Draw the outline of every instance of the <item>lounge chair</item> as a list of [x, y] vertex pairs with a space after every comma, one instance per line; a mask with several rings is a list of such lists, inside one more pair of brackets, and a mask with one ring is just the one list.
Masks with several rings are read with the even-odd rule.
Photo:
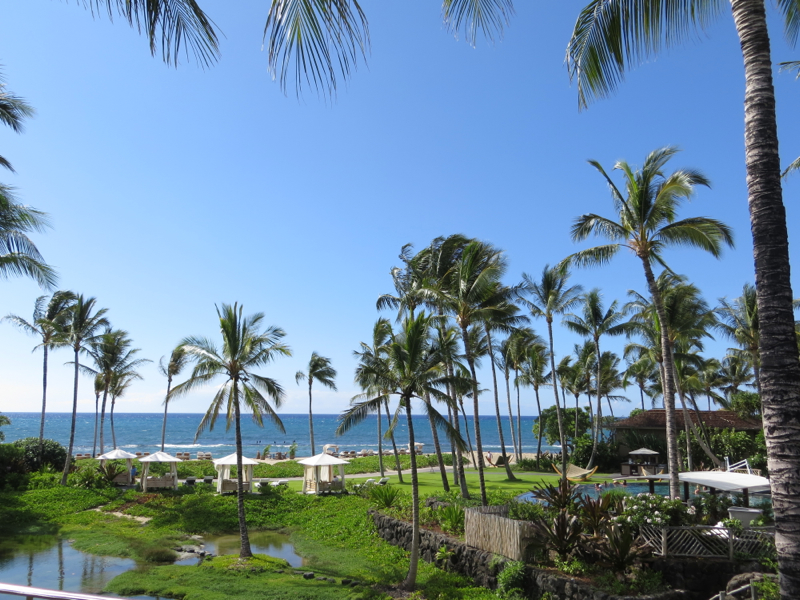
[[387, 485], [389, 481], [389, 477], [383, 477], [375, 484], [383, 486]]
[[288, 486], [289, 481], [286, 479], [279, 479], [281, 480], [274, 481], [269, 484], [272, 487], [277, 487], [282, 485], [287, 486]]
[[187, 477], [185, 481], [185, 485], [192, 486], [194, 486], [196, 482], [196, 477]]
[[496, 460], [494, 464], [495, 467], [498, 467], [505, 466], [505, 460], [504, 458], [501, 454]]
[[212, 476], [206, 476], [204, 477], [203, 478], [203, 483], [206, 484], [213, 484], [214, 477]]
[[[592, 470], [583, 469], [572, 464], [568, 464], [566, 473], [566, 477], [569, 481], [578, 482], [583, 482], [588, 481], [591, 477], [596, 472], [598, 467], [596, 465]], [[552, 466], [556, 473], [561, 477], [562, 473], [554, 463]]]

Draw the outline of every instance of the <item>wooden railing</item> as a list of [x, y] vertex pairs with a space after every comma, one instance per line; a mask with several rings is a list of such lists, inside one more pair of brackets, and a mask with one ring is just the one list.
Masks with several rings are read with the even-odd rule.
[[108, 596], [101, 596], [88, 594], [69, 592], [24, 586], [0, 583], [0, 593], [33, 598], [40, 598], [48, 600], [109, 600]]
[[690, 527], [663, 527], [641, 526], [640, 534], [645, 543], [653, 549], [654, 554], [662, 556], [707, 557], [726, 557], [733, 560], [735, 554], [743, 554], [755, 557], [768, 556], [774, 543], [774, 533], [767, 529], [748, 528], [737, 534], [735, 530], [724, 527], [694, 526]]

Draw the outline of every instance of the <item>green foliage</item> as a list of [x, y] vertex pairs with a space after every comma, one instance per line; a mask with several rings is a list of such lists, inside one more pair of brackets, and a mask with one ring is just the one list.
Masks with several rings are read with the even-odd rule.
[[623, 571], [635, 561], [643, 556], [646, 553], [635, 545], [636, 537], [634, 527], [614, 523], [607, 529], [605, 538], [599, 545], [597, 549], [597, 554], [602, 561], [606, 563], [613, 569], [617, 571]]
[[27, 473], [28, 469], [22, 449], [13, 444], [0, 444], [0, 490], [5, 489], [11, 490], [20, 489], [24, 489], [27, 484], [28, 478], [25, 474]]
[[[11, 425], [11, 421], [6, 415], [0, 414], [0, 427], [5, 426]], [[4, 432], [0, 431], [0, 442], [3, 442], [5, 440], [5, 436]]]
[[565, 510], [559, 510], [555, 517], [551, 519], [541, 519], [533, 523], [533, 528], [536, 535], [533, 542], [534, 547], [543, 545], [544, 549], [555, 551], [563, 561], [573, 552], [581, 541], [582, 527], [580, 519], [576, 515], [571, 515]]
[[[578, 412], [578, 428], [579, 436], [585, 434], [590, 428], [590, 417], [587, 410], [579, 408], [567, 408], [561, 410], [563, 422], [565, 423], [565, 428], [564, 435], [568, 446], [573, 446], [574, 440], [576, 409]], [[544, 436], [548, 444], [553, 444], [558, 443], [560, 439], [556, 406], [553, 406], [542, 410], [541, 419], [537, 419], [533, 427], [533, 434], [538, 437], [540, 424], [543, 424]]]
[[631, 418], [643, 413], [647, 411], [637, 408], [635, 408], [630, 411], [628, 419], [629, 418]]
[[[42, 465], [48, 465], [58, 469], [63, 469], [67, 456], [67, 449], [55, 440], [47, 439], [43, 439], [42, 461]], [[33, 471], [39, 468], [39, 441], [38, 437], [30, 437], [18, 440], [12, 443], [17, 447], [21, 448], [24, 454], [24, 460], [28, 470]]]
[[695, 514], [695, 520], [701, 524], [708, 525], [714, 525], [719, 522], [728, 517], [728, 508], [734, 504], [728, 497], [720, 494], [714, 494], [706, 493], [692, 498], [690, 502]]
[[586, 574], [590, 570], [586, 563], [576, 557], [564, 560], [558, 557], [556, 557], [554, 561], [555, 568], [565, 574], [575, 576], [581, 576]]
[[109, 461], [102, 465], [98, 465], [97, 470], [100, 477], [104, 480], [107, 485], [111, 485], [117, 476], [125, 473], [126, 467], [120, 463]]
[[379, 509], [390, 509], [399, 502], [399, 499], [403, 494], [400, 488], [394, 486], [384, 485], [374, 485], [368, 487], [368, 496], [375, 506]]
[[579, 514], [582, 522], [585, 529], [590, 531], [596, 536], [601, 534], [606, 531], [606, 527], [610, 520], [610, 512], [612, 505], [613, 497], [606, 495], [596, 499], [584, 495], [580, 500], [579, 505]]
[[[736, 431], [732, 429], [708, 429], [711, 450], [721, 459], [725, 456], [729, 457], [731, 463], [745, 459], [749, 460], [752, 468], [766, 469], [766, 447], [763, 432]], [[698, 465], [709, 460], [696, 440], [694, 434], [690, 432], [693, 463]], [[680, 431], [678, 443], [681, 448], [686, 448], [686, 431]]]
[[579, 488], [568, 481], [559, 480], [557, 484], [542, 483], [531, 489], [531, 494], [538, 500], [545, 503], [551, 509], [572, 511], [580, 495]]
[[553, 473], [552, 465], [556, 463], [556, 467], [560, 465], [560, 461], [557, 463], [547, 457], [542, 456], [539, 460], [538, 468], [536, 459], [525, 458], [521, 458], [512, 465], [512, 470], [517, 471], [532, 472]]
[[761, 402], [759, 394], [755, 392], [750, 392], [741, 390], [732, 394], [730, 400], [730, 408], [735, 411], [738, 416], [745, 419], [761, 419]]
[[529, 521], [533, 521], [544, 518], [547, 515], [544, 507], [540, 502], [531, 502], [514, 500], [509, 503], [509, 518], [516, 520]]
[[77, 487], [90, 489], [107, 488], [110, 484], [99, 470], [92, 466], [85, 466], [70, 474], [68, 480], [68, 484]]
[[613, 595], [646, 594], [652, 594], [665, 590], [661, 572], [645, 569], [635, 569], [625, 573], [617, 573], [609, 572], [601, 573], [594, 582], [603, 590]]
[[775, 579], [766, 577], [753, 583], [758, 595], [761, 600], [779, 600], [781, 599], [779, 582]]
[[516, 561], [510, 561], [505, 563], [504, 569], [497, 575], [497, 593], [500, 598], [509, 598], [512, 594], [521, 595], [524, 591], [526, 565], [522, 562]]
[[450, 534], [457, 535], [461, 535], [464, 533], [465, 519], [465, 512], [463, 508], [455, 504], [448, 504], [437, 509], [437, 519], [443, 531]]
[[647, 448], [659, 452], [662, 461], [667, 455], [666, 438], [650, 433], [643, 433], [634, 429], [621, 431], [621, 442], [630, 449]]
[[[619, 457], [619, 444], [612, 440], [598, 442], [594, 465], [596, 465], [601, 472], [618, 472], [620, 460]], [[590, 434], [581, 434], [575, 441], [575, 447], [570, 460], [573, 464], [580, 465], [588, 465], [592, 452], [592, 440]]]
[[686, 506], [678, 499], [668, 499], [656, 494], [643, 494], [628, 496], [623, 501], [624, 511], [614, 519], [617, 524], [636, 527], [644, 525], [661, 526], [681, 526], [689, 523], [689, 513]]

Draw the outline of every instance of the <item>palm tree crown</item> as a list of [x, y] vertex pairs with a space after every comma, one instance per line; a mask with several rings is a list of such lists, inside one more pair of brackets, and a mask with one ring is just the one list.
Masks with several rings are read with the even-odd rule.
[[313, 351], [307, 370], [309, 372], [298, 371], [295, 377], [297, 382], [308, 380], [309, 396], [309, 420], [310, 436], [311, 454], [316, 455], [315, 450], [312, 409], [312, 388], [314, 380], [334, 391], [338, 391], [335, 384], [336, 370], [332, 367], [330, 358], [323, 357]]

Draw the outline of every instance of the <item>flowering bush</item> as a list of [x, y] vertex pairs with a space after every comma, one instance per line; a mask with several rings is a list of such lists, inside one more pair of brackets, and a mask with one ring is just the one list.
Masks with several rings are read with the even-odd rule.
[[663, 526], [678, 526], [688, 523], [689, 519], [687, 507], [678, 499], [671, 500], [658, 495], [642, 493], [625, 498], [623, 502], [624, 511], [613, 520], [620, 524], [637, 527], [642, 525]]

